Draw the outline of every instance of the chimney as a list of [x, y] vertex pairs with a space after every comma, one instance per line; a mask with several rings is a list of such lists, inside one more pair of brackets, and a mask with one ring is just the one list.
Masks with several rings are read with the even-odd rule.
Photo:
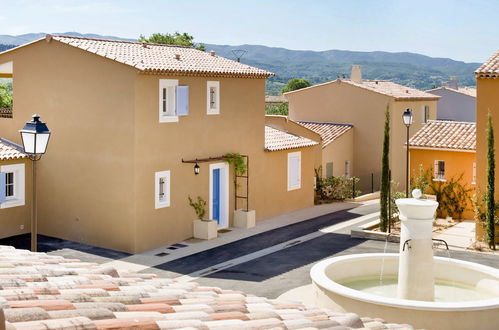
[[362, 76], [361, 69], [360, 65], [352, 65], [352, 69], [350, 79], [353, 82], [361, 84], [362, 82]]
[[175, 54], [175, 58], [176, 60], [180, 60], [180, 54]]
[[213, 50], [211, 50], [210, 53], [211, 56], [215, 56], [215, 51]]
[[451, 76], [450, 79], [450, 83], [449, 81], [448, 87], [453, 89], [456, 90], [458, 89], [458, 86], [456, 76]]

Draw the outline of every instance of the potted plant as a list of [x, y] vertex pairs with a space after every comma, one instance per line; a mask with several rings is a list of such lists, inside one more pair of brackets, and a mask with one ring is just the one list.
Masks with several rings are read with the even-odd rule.
[[196, 214], [197, 218], [193, 223], [193, 238], [205, 239], [209, 240], [217, 237], [217, 224], [214, 220], [205, 219], [206, 211], [206, 206], [207, 202], [201, 197], [197, 195], [197, 200], [195, 201], [188, 195], [189, 204], [194, 210]]
[[[234, 166], [234, 171], [235, 175], [234, 180], [234, 188], [236, 192], [239, 187], [237, 183], [237, 178], [242, 176], [247, 175], [248, 168], [243, 156], [238, 153], [228, 153], [224, 155], [224, 156], [229, 164]], [[250, 228], [254, 227], [256, 223], [255, 218], [255, 210], [242, 209], [238, 209], [234, 211], [234, 227], [239, 228]]]

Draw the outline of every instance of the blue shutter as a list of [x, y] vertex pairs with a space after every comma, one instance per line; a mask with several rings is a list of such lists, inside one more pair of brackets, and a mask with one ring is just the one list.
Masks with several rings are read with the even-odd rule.
[[1, 203], [5, 202], [6, 198], [6, 173], [0, 173], [0, 203]]
[[177, 116], [187, 116], [189, 113], [189, 87], [187, 86], [176, 86], [176, 110]]

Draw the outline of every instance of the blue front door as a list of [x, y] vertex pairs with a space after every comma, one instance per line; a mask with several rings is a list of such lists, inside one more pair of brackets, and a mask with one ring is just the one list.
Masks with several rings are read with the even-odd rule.
[[212, 210], [213, 220], [216, 220], [219, 225], [220, 223], [220, 169], [214, 169], [213, 172], [212, 178], [213, 182], [212, 189], [213, 189], [212, 194], [213, 198], [212, 199]]

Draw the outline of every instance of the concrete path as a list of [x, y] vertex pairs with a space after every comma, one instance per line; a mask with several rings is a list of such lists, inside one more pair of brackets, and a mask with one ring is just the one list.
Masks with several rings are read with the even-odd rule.
[[437, 239], [442, 239], [446, 241], [449, 245], [449, 249], [458, 250], [465, 250], [472, 244], [475, 239], [475, 221], [471, 220], [467, 220], [460, 222], [453, 226], [442, 231], [438, 234], [433, 237]]

